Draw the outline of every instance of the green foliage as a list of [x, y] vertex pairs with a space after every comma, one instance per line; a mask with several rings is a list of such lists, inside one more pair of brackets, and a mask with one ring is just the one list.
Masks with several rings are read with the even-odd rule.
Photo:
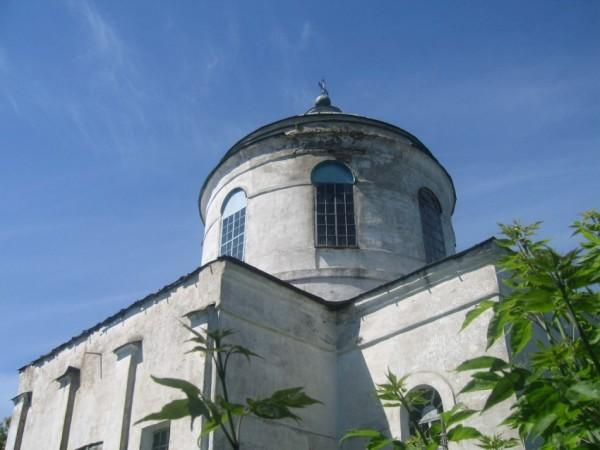
[[[525, 226], [517, 223], [500, 226], [505, 237], [498, 242], [507, 252], [499, 265], [508, 274], [505, 281], [510, 293], [496, 302], [484, 301], [466, 315], [463, 328], [473, 322], [483, 311], [491, 309], [493, 315], [488, 326], [487, 339], [488, 348], [503, 335], [507, 335], [513, 358], [510, 362], [485, 356], [464, 362], [456, 369], [460, 371], [475, 371], [462, 392], [490, 390], [482, 412], [515, 395], [517, 399], [512, 406], [512, 412], [503, 422], [518, 431], [522, 439], [540, 439], [543, 443], [543, 449], [600, 449], [600, 294], [598, 289], [600, 280], [600, 212], [591, 211], [584, 214], [582, 220], [574, 223], [573, 228], [580, 241], [576, 249], [562, 254], [551, 248], [547, 242], [533, 239], [540, 223]], [[480, 448], [509, 448], [515, 442], [494, 437], [480, 437]], [[526, 349], [528, 365], [519, 365], [514, 359]]]
[[220, 428], [232, 449], [240, 449], [241, 424], [245, 417], [252, 415], [263, 419], [274, 420], [288, 419], [301, 420], [290, 410], [303, 408], [320, 402], [308, 396], [300, 386], [276, 391], [270, 397], [258, 399], [247, 398], [245, 404], [232, 402], [229, 395], [228, 384], [228, 365], [231, 357], [236, 355], [245, 357], [249, 362], [251, 358], [259, 356], [243, 346], [226, 343], [227, 338], [234, 333], [230, 330], [221, 330], [207, 331], [205, 335], [185, 325], [183, 326], [194, 336], [189, 340], [195, 344], [191, 352], [197, 352], [212, 358], [222, 392], [212, 399], [190, 382], [178, 379], [151, 377], [155, 382], [161, 385], [181, 391], [186, 397], [171, 402], [163, 406], [161, 410], [145, 417], [137, 422], [156, 420], [173, 420], [190, 417], [192, 424], [197, 417], [204, 417], [202, 436], [209, 434]]
[[0, 422], [0, 450], [3, 450], [5, 447], [7, 439], [9, 426], [10, 426], [10, 417], [6, 417], [6, 418], [1, 421], [3, 422]]
[[[409, 413], [409, 420], [413, 428], [418, 433], [405, 442], [395, 438], [389, 437], [377, 430], [371, 429], [356, 429], [348, 431], [342, 438], [340, 442], [350, 439], [361, 439], [366, 440], [366, 449], [373, 450], [388, 448], [395, 450], [437, 450], [444, 440], [457, 442], [462, 440], [476, 438], [481, 435], [476, 429], [458, 424], [477, 412], [466, 408], [457, 403], [454, 408], [440, 415], [440, 421], [436, 423], [428, 430], [423, 430]], [[420, 389], [406, 390], [406, 377], [399, 378], [388, 370], [386, 376], [387, 382], [377, 385], [376, 392], [378, 398], [386, 408], [393, 407], [403, 407], [407, 411], [412, 411], [417, 407], [428, 403], [424, 390]]]
[[483, 435], [479, 437], [478, 447], [488, 450], [502, 450], [516, 447], [519, 443], [518, 439], [513, 438], [507, 439], [502, 438], [501, 434], [495, 434], [492, 436], [485, 436]]

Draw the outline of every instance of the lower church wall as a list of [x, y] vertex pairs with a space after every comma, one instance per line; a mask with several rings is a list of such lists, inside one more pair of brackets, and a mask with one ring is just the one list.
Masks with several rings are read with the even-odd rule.
[[[103, 442], [103, 450], [149, 450], [152, 433], [166, 426], [171, 430], [170, 450], [196, 449], [201, 423], [199, 419], [191, 430], [188, 419], [165, 423], [134, 423], [149, 413], [157, 411], [169, 401], [182, 397], [178, 391], [161, 386], [150, 380], [150, 375], [181, 378], [191, 381], [213, 395], [219, 393], [213, 369], [200, 354], [186, 354], [190, 334], [179, 322], [198, 328], [233, 329], [230, 341], [244, 346], [263, 357], [247, 360], [242, 356], [232, 359], [229, 374], [231, 401], [244, 403], [247, 397], [264, 398], [277, 389], [302, 386], [309, 395], [323, 403], [295, 411], [303, 421], [267, 421], [249, 417], [242, 429], [243, 449], [337, 450], [340, 437], [351, 428], [374, 427], [404, 439], [408, 433], [406, 412], [383, 408], [375, 396], [375, 384], [384, 382], [388, 369], [399, 376], [408, 375], [407, 387], [430, 386], [440, 394], [445, 411], [460, 401], [473, 408], [481, 407], [486, 394], [458, 395], [469, 376], [453, 371], [462, 361], [485, 353], [485, 316], [459, 334], [466, 312], [481, 300], [498, 295], [498, 281], [490, 245], [464, 257], [448, 260], [371, 291], [347, 304], [328, 303], [247, 266], [227, 260], [215, 262], [175, 286], [168, 287], [82, 338], [26, 367], [21, 374], [20, 396], [15, 409], [7, 450], [15, 450], [17, 425], [28, 408], [19, 450], [75, 450], [96, 442]], [[489, 433], [498, 431], [497, 425], [507, 410], [506, 404], [472, 420], [473, 425]], [[227, 449], [221, 434], [201, 440], [201, 450]], [[505, 343], [499, 342], [487, 353], [507, 359]], [[350, 440], [342, 447], [347, 450], [362, 448]], [[474, 448], [471, 443], [449, 448]], [[31, 408], [27, 407], [27, 392], [31, 392]]]
[[[461, 273], [453, 272], [457, 267], [444, 267], [445, 273], [428, 273], [426, 278], [416, 277], [397, 286], [390, 286], [378, 295], [366, 296], [350, 311], [341, 313], [340, 326], [347, 329], [341, 333], [345, 338], [340, 345], [338, 367], [338, 392], [340, 416], [337, 429], [340, 436], [349, 429], [368, 427], [385, 430], [391, 435], [405, 439], [409, 436], [408, 414], [398, 408], [382, 408], [374, 394], [376, 383], [385, 383], [388, 370], [400, 377], [406, 376], [406, 389], [425, 386], [435, 389], [440, 395], [444, 410], [449, 410], [457, 403], [462, 403], [471, 408], [481, 408], [489, 392], [458, 394], [471, 378], [468, 373], [456, 372], [455, 368], [465, 360], [486, 354], [508, 359], [506, 345], [501, 340], [486, 352], [486, 332], [489, 315], [481, 317], [469, 327], [459, 332], [467, 311], [481, 300], [498, 296], [498, 284], [495, 266], [490, 264], [476, 265], [470, 268], [461, 267]], [[500, 423], [509, 413], [507, 402], [481, 415], [473, 416], [469, 424], [489, 434], [498, 433]], [[477, 448], [472, 440], [460, 444], [450, 443], [450, 449]], [[350, 450], [364, 448], [356, 443], [350, 443], [343, 448]], [[514, 435], [510, 430], [504, 429], [505, 436]]]
[[[41, 358], [23, 369], [20, 375], [19, 392], [31, 392], [31, 403], [22, 430], [17, 430], [23, 408], [15, 408], [6, 449], [35, 450], [74, 450], [95, 443], [103, 443], [103, 450], [126, 448], [146, 450], [141, 444], [145, 429], [152, 426], [149, 422], [134, 424], [147, 414], [160, 410], [162, 405], [180, 396], [178, 392], [158, 385], [151, 380], [150, 375], [177, 377], [202, 382], [204, 366], [203, 361], [197, 355], [185, 355], [184, 342], [190, 335], [181, 325], [183, 315], [192, 310], [204, 308], [219, 296], [220, 285], [219, 262], [212, 270], [194, 274], [171, 288], [165, 289], [82, 338], [77, 338], [65, 348]], [[170, 423], [172, 449], [194, 449], [199, 431], [198, 423], [192, 431], [188, 420]], [[127, 430], [122, 433], [124, 419], [130, 422]], [[73, 399], [69, 405], [68, 397], [71, 390]], [[125, 405], [128, 395], [132, 407]]]

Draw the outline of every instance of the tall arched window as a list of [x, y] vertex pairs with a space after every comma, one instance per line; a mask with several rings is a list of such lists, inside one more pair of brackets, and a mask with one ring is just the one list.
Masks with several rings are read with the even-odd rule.
[[434, 194], [426, 188], [419, 189], [418, 195], [422, 229], [426, 260], [427, 263], [431, 263], [445, 257], [446, 253], [441, 217], [442, 210], [439, 202]]
[[[416, 434], [420, 431], [423, 434], [430, 436], [430, 430], [433, 425], [441, 421], [440, 415], [443, 411], [443, 407], [441, 398], [438, 392], [430, 386], [420, 386], [411, 390], [407, 395], [410, 404], [412, 405], [409, 411], [409, 428], [411, 436]], [[444, 435], [442, 435], [441, 448], [446, 449], [447, 443]]]
[[311, 180], [315, 188], [315, 243], [317, 247], [329, 247], [340, 248], [353, 247], [357, 246], [354, 210], [353, 192], [354, 176], [345, 165], [335, 161], [324, 161], [314, 168], [311, 175]]
[[245, 221], [247, 200], [245, 192], [241, 189], [237, 189], [228, 194], [222, 206], [221, 235], [220, 256], [224, 255], [231, 256], [240, 260], [244, 260]]

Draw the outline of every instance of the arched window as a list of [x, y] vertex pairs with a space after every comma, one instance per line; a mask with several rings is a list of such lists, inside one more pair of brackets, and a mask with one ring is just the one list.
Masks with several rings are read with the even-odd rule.
[[336, 161], [326, 161], [317, 165], [312, 171], [311, 180], [315, 188], [315, 243], [317, 247], [325, 247], [344, 248], [356, 246], [356, 229], [355, 225], [353, 193], [354, 176], [346, 166]]
[[446, 253], [444, 238], [442, 227], [441, 216], [442, 210], [439, 202], [434, 194], [426, 188], [419, 189], [418, 195], [422, 229], [426, 260], [427, 263], [431, 263], [445, 257]]
[[244, 260], [245, 221], [247, 200], [245, 192], [241, 189], [237, 189], [228, 194], [222, 206], [221, 235], [220, 256], [226, 255], [231, 256], [240, 260]]
[[[419, 432], [429, 436], [432, 426], [437, 423], [441, 423], [440, 415], [443, 411], [443, 407], [441, 398], [438, 392], [430, 386], [420, 386], [413, 389], [407, 394], [407, 398], [412, 406], [409, 411], [409, 428], [411, 437]], [[443, 440], [441, 448], [446, 448], [445, 436], [441, 435]]]

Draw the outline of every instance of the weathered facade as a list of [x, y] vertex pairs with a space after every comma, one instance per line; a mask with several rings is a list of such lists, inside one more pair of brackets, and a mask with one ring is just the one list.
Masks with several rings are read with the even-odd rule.
[[[479, 408], [485, 396], [481, 394], [458, 395], [468, 378], [453, 370], [461, 361], [485, 353], [485, 320], [458, 333], [466, 312], [481, 300], [500, 295], [496, 246], [492, 239], [456, 255], [451, 217], [456, 199], [450, 175], [416, 137], [388, 123], [340, 112], [324, 92], [306, 114], [281, 120], [253, 132], [234, 145], [208, 177], [200, 192], [199, 207], [205, 230], [201, 268], [137, 302], [19, 370], [20, 382], [8, 440], [8, 450], [118, 450], [213, 449], [227, 448], [219, 433], [196, 442], [202, 427], [198, 420], [191, 429], [189, 421], [149, 424], [135, 422], [177, 396], [177, 392], [151, 382], [150, 374], [188, 379], [214, 395], [215, 377], [210, 363], [194, 354], [185, 354], [188, 332], [178, 324], [181, 320], [193, 327], [234, 329], [234, 338], [265, 358], [234, 362], [240, 367], [230, 394], [234, 399], [265, 395], [281, 387], [304, 386], [308, 394], [324, 403], [301, 411], [302, 423], [249, 420], [244, 424], [244, 449], [335, 450], [342, 435], [351, 428], [373, 426], [405, 439], [410, 433], [406, 411], [384, 410], [373, 394], [376, 383], [383, 382], [387, 370], [408, 376], [410, 387], [427, 387], [432, 393], [432, 407], [447, 410], [458, 402]], [[497, 409], [472, 420], [481, 429], [493, 433], [504, 410]], [[506, 344], [498, 343], [487, 352], [507, 359]], [[450, 448], [471, 448], [467, 442]], [[349, 442], [343, 448], [360, 448]]]

